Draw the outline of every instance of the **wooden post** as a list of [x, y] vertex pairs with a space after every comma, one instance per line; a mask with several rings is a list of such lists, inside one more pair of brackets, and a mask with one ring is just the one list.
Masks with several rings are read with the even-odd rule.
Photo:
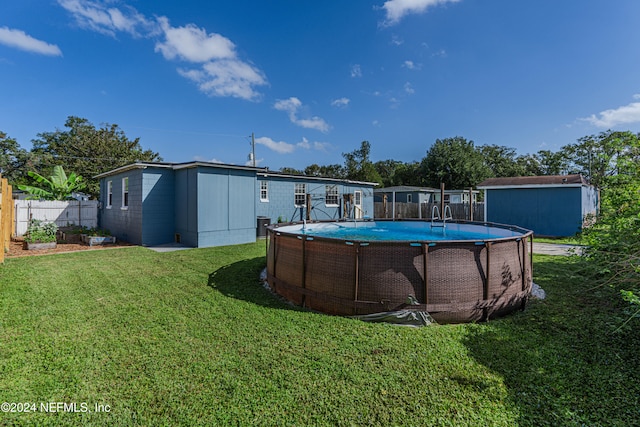
[[9, 225], [6, 222], [6, 214], [4, 205], [5, 191], [4, 185], [5, 179], [1, 178], [0, 174], [0, 240], [2, 244], [0, 246], [0, 263], [4, 262], [5, 249], [4, 240], [5, 232], [5, 228]]
[[0, 263], [4, 263], [5, 251], [9, 251], [12, 227], [11, 217], [12, 219], [12, 206], [11, 208], [12, 201], [11, 186], [8, 185], [7, 179], [0, 176]]

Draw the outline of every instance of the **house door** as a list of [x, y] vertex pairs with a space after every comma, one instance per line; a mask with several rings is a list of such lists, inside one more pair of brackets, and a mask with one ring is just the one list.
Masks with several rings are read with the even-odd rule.
[[360, 219], [363, 217], [362, 202], [362, 192], [360, 191], [354, 191], [354, 218], [356, 219]]

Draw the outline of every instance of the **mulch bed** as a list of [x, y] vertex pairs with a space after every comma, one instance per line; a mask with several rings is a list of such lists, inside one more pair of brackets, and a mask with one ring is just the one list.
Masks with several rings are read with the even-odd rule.
[[10, 242], [9, 251], [5, 253], [5, 258], [11, 258], [29, 256], [34, 256], [59, 253], [63, 253], [92, 250], [102, 250], [112, 248], [134, 246], [126, 242], [118, 241], [114, 244], [110, 244], [91, 246], [80, 243], [74, 243], [58, 242], [57, 247], [53, 249], [35, 250], [29, 250], [23, 249], [23, 241], [20, 237]]

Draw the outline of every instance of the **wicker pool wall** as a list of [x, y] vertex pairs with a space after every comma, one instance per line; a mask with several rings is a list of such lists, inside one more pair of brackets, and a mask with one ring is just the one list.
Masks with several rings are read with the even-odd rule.
[[[404, 309], [427, 311], [438, 323], [456, 323], [487, 320], [524, 307], [532, 286], [532, 262], [531, 257], [532, 233], [524, 230], [521, 236], [478, 241], [433, 241], [411, 242], [387, 241], [353, 241], [319, 237], [279, 231], [277, 225], [268, 226], [267, 281], [272, 290], [295, 304], [329, 314], [342, 315], [362, 315]], [[418, 302], [409, 305], [410, 296]], [[502, 226], [496, 224], [478, 223], [482, 225]]]

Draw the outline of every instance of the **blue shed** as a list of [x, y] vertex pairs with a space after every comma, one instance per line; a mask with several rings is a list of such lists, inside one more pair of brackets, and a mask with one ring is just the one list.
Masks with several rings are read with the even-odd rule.
[[285, 221], [299, 221], [307, 218], [314, 219], [364, 218], [373, 214], [373, 183], [274, 173], [262, 168], [203, 162], [183, 163], [135, 163], [100, 174], [100, 195], [99, 224], [119, 239], [143, 246], [153, 246], [178, 242], [189, 247], [205, 247], [255, 242], [258, 217], [267, 217], [274, 223], [279, 218]]
[[477, 188], [485, 191], [485, 217], [486, 221], [520, 226], [533, 231], [536, 235], [554, 237], [571, 236], [580, 231], [586, 224], [589, 214], [597, 214], [599, 203], [598, 191], [592, 186], [579, 174], [572, 175], [536, 176], [497, 178], [490, 178], [479, 184]]

